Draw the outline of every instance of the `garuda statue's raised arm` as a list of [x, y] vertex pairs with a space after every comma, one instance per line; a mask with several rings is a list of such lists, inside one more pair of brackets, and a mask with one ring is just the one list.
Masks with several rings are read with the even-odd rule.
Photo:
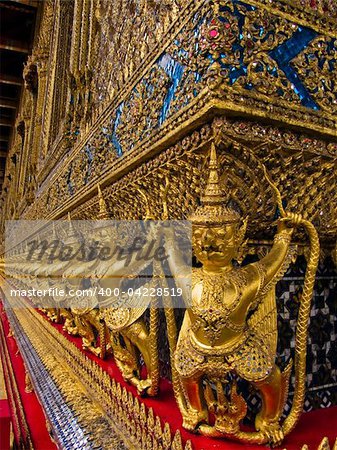
[[[296, 423], [303, 406], [305, 375], [306, 331], [319, 248], [317, 234], [313, 226], [294, 214], [286, 214], [279, 203], [282, 216], [278, 221], [278, 228], [271, 251], [259, 261], [242, 267], [234, 267], [232, 263], [238, 256], [238, 250], [244, 238], [246, 223], [235, 210], [227, 206], [227, 198], [219, 187], [218, 169], [215, 147], [212, 143], [208, 183], [200, 205], [190, 219], [193, 226], [192, 242], [195, 256], [202, 264], [202, 268], [193, 270], [191, 300], [191, 305], [186, 311], [175, 350], [171, 352], [175, 393], [183, 418], [183, 427], [213, 437], [228, 437], [247, 442], [279, 444]], [[291, 365], [291, 360], [283, 372], [275, 363], [277, 339], [277, 313], [275, 297], [275, 284], [283, 275], [290, 263], [290, 243], [295, 225], [306, 226], [311, 242], [311, 250], [298, 321], [295, 362], [296, 384], [292, 411], [282, 425], [280, 421], [287, 395]], [[247, 407], [244, 398], [237, 391], [236, 383], [229, 374], [235, 374], [253, 384], [262, 396], [262, 407], [255, 420], [256, 431], [250, 432], [240, 430], [240, 421], [246, 414]], [[172, 251], [173, 240], [167, 232], [165, 236], [170, 264], [179, 265], [178, 251]], [[215, 417], [215, 425], [210, 425], [209, 418], [210, 411]]]

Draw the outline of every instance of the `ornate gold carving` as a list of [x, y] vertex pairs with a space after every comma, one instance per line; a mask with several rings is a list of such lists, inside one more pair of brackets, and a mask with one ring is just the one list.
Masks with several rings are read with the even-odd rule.
[[[24, 68], [23, 76], [25, 81], [25, 86], [31, 93], [35, 93], [37, 89], [38, 81], [37, 65], [32, 62], [29, 59]], [[34, 59], [30, 57], [31, 60]]]
[[337, 113], [337, 84], [335, 79], [335, 75], [337, 68], [337, 58], [336, 39], [319, 36], [311, 42], [309, 46], [294, 59], [290, 63], [296, 68], [300, 78], [302, 79], [311, 96], [321, 108], [335, 114]]
[[25, 392], [28, 393], [32, 393], [34, 389], [33, 388], [30, 377], [27, 371], [26, 370], [25, 377]]
[[[317, 448], [317, 450], [329, 450], [331, 449], [329, 441], [327, 437], [324, 437], [321, 442]], [[310, 450], [308, 446], [306, 444], [302, 446], [301, 450]], [[336, 441], [333, 447], [333, 450], [335, 450], [336, 445]], [[286, 448], [285, 450], [287, 450]]]
[[268, 0], [250, 0], [250, 4], [255, 5], [259, 7], [262, 6], [278, 15], [287, 18], [288, 20], [292, 20], [294, 16], [301, 25], [309, 26], [319, 32], [322, 31], [333, 37], [335, 36], [334, 30], [336, 25], [336, 9], [333, 0], [318, 0], [314, 2], [310, 0], [281, 0], [271, 5]]
[[150, 3], [142, 2], [138, 5], [135, 1], [130, 3], [123, 0], [113, 3], [108, 0], [97, 1], [95, 14], [98, 24], [96, 32], [93, 38], [94, 44], [92, 65], [102, 69], [95, 71], [92, 82], [94, 97], [93, 101], [96, 109], [102, 104], [106, 105], [122, 87], [140, 66], [149, 53], [162, 43], [162, 39], [170, 26], [177, 18], [178, 9], [182, 7], [181, 0], [166, 0], [159, 3], [154, 2]]
[[[120, 22], [115, 12], [121, 10], [107, 2], [93, 2], [89, 6], [77, 0], [73, 26], [71, 69], [73, 84], [72, 88], [74, 103], [69, 106], [66, 126], [67, 136], [57, 138], [39, 178], [40, 183], [67, 148], [77, 141], [73, 154], [75, 159], [64, 163], [68, 167], [60, 168], [57, 183], [48, 183], [54, 185], [54, 193], [40, 191], [51, 213], [56, 213], [55, 207], [66, 199], [73, 204], [72, 196], [76, 195], [75, 203], [81, 201], [81, 188], [89, 182], [97, 183], [91, 176], [99, 173], [108, 159], [112, 165], [121, 166], [108, 134], [100, 135], [97, 131], [107, 126], [123, 104], [121, 128], [117, 127], [117, 135], [125, 145], [130, 129], [130, 116], [136, 114], [139, 119], [135, 128], [132, 146], [135, 160], [142, 151], [140, 141], [146, 139], [145, 147], [149, 149], [149, 141], [160, 141], [164, 135], [169, 143], [184, 123], [188, 130], [196, 120], [204, 120], [215, 108], [220, 113], [233, 111], [285, 121], [295, 126], [304, 126], [326, 133], [335, 134], [332, 115], [299, 106], [292, 87], [284, 77], [282, 70], [271, 61], [269, 51], [277, 45], [283, 44], [300, 25], [317, 27], [313, 15], [308, 11], [302, 11], [297, 20], [292, 17], [286, 1], [280, 1], [272, 8], [261, 1], [252, 1], [246, 3], [258, 6], [254, 9], [241, 5], [238, 10], [245, 8], [245, 20], [242, 32], [243, 62], [248, 67], [246, 76], [241, 74], [229, 88], [224, 81], [228, 79], [228, 65], [240, 69], [238, 51], [228, 52], [238, 31], [237, 15], [233, 14], [234, 6], [230, 1], [220, 3], [216, 2], [212, 8], [202, 2], [194, 5], [190, 4], [178, 15], [179, 4], [174, 3], [148, 6], [142, 5], [139, 11], [131, 8], [130, 13], [137, 16], [149, 13], [148, 8], [154, 8], [155, 13], [135, 31], [132, 20], [118, 32], [110, 33], [112, 21], [106, 22], [104, 11], [109, 10], [116, 19], [116, 28]], [[146, 50], [148, 63], [157, 59], [164, 49], [169, 56], [190, 70], [184, 70], [170, 107], [170, 116], [157, 128], [159, 114], [154, 101], [147, 101], [147, 97], [154, 99], [153, 88], [157, 99], [165, 98], [170, 81], [162, 67], [151, 63], [145, 71], [140, 70], [133, 57], [134, 68], [127, 67], [130, 55], [145, 43], [150, 47]], [[113, 61], [123, 61], [124, 67], [128, 72], [116, 88], [116, 96], [108, 86], [112, 95], [110, 107], [99, 117], [98, 112], [92, 116], [91, 108], [92, 98], [88, 93], [93, 91], [98, 82], [96, 78], [102, 76], [107, 86], [103, 68], [109, 65], [103, 48], [100, 66], [95, 57], [99, 54], [92, 46], [99, 47], [103, 38], [105, 47], [121, 56]], [[330, 67], [333, 63], [332, 40], [321, 35], [307, 49], [321, 45], [321, 55], [308, 79], [314, 76], [325, 80], [322, 86], [329, 95], [317, 100], [328, 112], [333, 106], [327, 104], [328, 99], [334, 101], [334, 84], [331, 78], [333, 72]], [[42, 146], [46, 154], [46, 145], [53, 146], [48, 136], [52, 109], [60, 110], [50, 95], [53, 83], [58, 84], [55, 73], [55, 56], [59, 45], [55, 34], [53, 52], [50, 62], [48, 95], [40, 94], [46, 99]], [[41, 31], [35, 53], [41, 60], [46, 61], [52, 19], [57, 21], [62, 11], [51, 2], [46, 2]], [[223, 58], [223, 66], [219, 73], [220, 86], [215, 90], [214, 78], [218, 62], [211, 71], [207, 82], [207, 59], [205, 55], [207, 51], [216, 59]], [[163, 31], [157, 24], [164, 20], [164, 28], [177, 19], [167, 33], [167, 39], [158, 51], [156, 44], [163, 39]], [[306, 49], [291, 64], [300, 66], [308, 54]], [[112, 46], [110, 40], [127, 40], [127, 44]], [[96, 120], [86, 137], [90, 116]], [[110, 74], [117, 77], [124, 71], [108, 69]], [[200, 35], [196, 33], [199, 18], [203, 17]], [[45, 72], [46, 63], [38, 64], [38, 71]], [[86, 51], [89, 56], [84, 70], [83, 56]], [[147, 39], [138, 40], [138, 33], [146, 33]], [[313, 94], [320, 96], [321, 89], [314, 88]], [[196, 82], [194, 72], [198, 73], [201, 78], [200, 82]], [[328, 27], [322, 27], [321, 33], [328, 33]], [[20, 215], [27, 205], [23, 203], [20, 207]], [[156, 32], [150, 36], [147, 31], [151, 28]], [[327, 46], [327, 56], [323, 56], [323, 49]], [[64, 94], [55, 97], [59, 103]], [[150, 122], [145, 126], [146, 117], [151, 117]], [[81, 143], [76, 133], [81, 130]], [[251, 91], [243, 86], [252, 84]], [[126, 91], [120, 92], [122, 82]], [[226, 21], [218, 21], [221, 14]], [[69, 176], [71, 186], [65, 182]], [[277, 29], [272, 28], [274, 23], [278, 24]], [[313, 87], [319, 82], [310, 82]], [[97, 109], [102, 111], [102, 103]], [[54, 126], [58, 120], [56, 113]], [[127, 7], [121, 2], [122, 9]], [[322, 72], [316, 72], [322, 66]], [[32, 217], [32, 208], [28, 215]], [[97, 69], [94, 74], [92, 67]]]
[[[312, 217], [323, 239], [334, 241], [336, 231], [337, 201], [332, 201], [336, 196], [333, 182], [328, 181], [335, 178], [336, 151], [334, 143], [330, 143], [271, 126], [266, 126], [256, 123], [218, 118], [213, 125], [219, 132], [219, 162], [222, 168], [227, 170], [228, 178], [227, 183], [244, 216], [249, 215], [248, 236], [258, 241], [264, 233], [264, 238], [273, 218], [275, 211], [271, 196], [263, 193], [271, 191], [263, 173], [261, 162], [268, 167], [273, 178], [279, 180], [280, 189], [288, 204], [290, 210], [298, 209], [304, 217]], [[162, 173], [156, 169], [160, 166], [168, 175], [174, 201], [168, 205], [170, 217], [175, 218], [187, 217], [192, 208], [196, 206], [196, 198], [202, 187], [203, 154], [200, 149], [209, 141], [210, 126], [205, 126], [155, 158], [150, 162], [144, 163], [104, 190], [104, 195], [113, 217], [123, 219], [142, 217], [143, 206], [134, 186], [141, 180], [145, 189], [151, 192], [152, 211], [157, 218], [161, 215], [160, 190], [162, 183]], [[93, 198], [74, 210], [74, 218], [97, 218], [98, 210], [97, 198]], [[54, 196], [61, 188], [56, 184], [51, 187], [52, 192], [45, 207], [53, 203]], [[126, 158], [125, 164], [130, 164], [134, 159]], [[179, 194], [183, 188], [185, 194], [183, 199]]]

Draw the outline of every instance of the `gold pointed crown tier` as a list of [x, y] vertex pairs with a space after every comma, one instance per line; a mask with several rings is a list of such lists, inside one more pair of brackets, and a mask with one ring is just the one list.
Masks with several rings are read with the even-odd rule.
[[99, 207], [99, 212], [97, 218], [99, 220], [109, 220], [110, 218], [110, 214], [109, 214], [106, 202], [104, 198], [99, 184], [97, 186], [98, 193]]
[[219, 181], [218, 167], [216, 151], [214, 143], [212, 143], [210, 152], [209, 171], [208, 180], [205, 191], [200, 200], [201, 205], [197, 207], [195, 211], [188, 219], [195, 224], [205, 225], [209, 224], [213, 225], [220, 224], [218, 225], [229, 223], [238, 223], [240, 220], [240, 214], [233, 209], [227, 206], [228, 197], [220, 186]]
[[74, 227], [71, 217], [70, 213], [69, 211], [67, 217], [68, 225], [67, 234], [63, 241], [65, 244], [70, 245], [74, 244], [79, 242], [79, 238], [80, 240], [82, 237], [81, 233], [76, 229]]

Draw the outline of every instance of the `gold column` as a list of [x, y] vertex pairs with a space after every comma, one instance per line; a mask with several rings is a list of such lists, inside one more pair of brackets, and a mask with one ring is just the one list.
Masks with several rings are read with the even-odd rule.
[[[46, 61], [41, 65], [40, 72], [45, 78], [43, 82], [44, 93], [42, 93], [44, 100], [41, 109], [41, 135], [40, 166], [48, 151], [49, 137], [49, 133], [53, 101], [53, 96], [55, 80], [55, 73], [57, 48], [58, 34], [58, 21], [60, 9], [59, 1], [56, 3], [55, 10], [53, 1], [47, 1], [44, 8], [42, 23], [38, 43], [38, 51], [40, 56], [45, 55]], [[49, 50], [52, 46], [51, 52], [49, 56]]]
[[47, 56], [42, 54], [37, 61], [38, 81], [37, 104], [36, 109], [35, 128], [33, 149], [34, 155], [34, 163], [36, 166], [36, 171], [39, 161], [39, 151], [43, 146], [44, 140], [42, 134], [43, 115], [45, 102], [46, 91], [47, 83], [48, 61]]
[[34, 117], [35, 103], [28, 89], [25, 89], [23, 96], [23, 103], [22, 116], [25, 127], [24, 130], [24, 142], [20, 160], [18, 187], [17, 198], [19, 202], [22, 198], [24, 193], [24, 184], [26, 173], [26, 169], [28, 158], [30, 143], [32, 138], [33, 128], [31, 125], [32, 119]]
[[89, 19], [90, 7], [89, 0], [83, 0], [82, 6], [81, 29], [80, 39], [79, 60], [79, 71], [82, 75], [85, 71], [88, 59], [88, 43], [89, 23]]
[[74, 15], [73, 21], [72, 40], [71, 46], [70, 63], [70, 72], [75, 76], [78, 70], [79, 53], [81, 34], [81, 26], [82, 8], [83, 0], [75, 0]]

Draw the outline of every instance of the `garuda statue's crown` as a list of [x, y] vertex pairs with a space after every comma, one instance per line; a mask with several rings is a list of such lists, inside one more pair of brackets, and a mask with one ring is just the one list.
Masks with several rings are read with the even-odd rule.
[[219, 182], [218, 167], [216, 151], [214, 143], [211, 144], [209, 167], [209, 175], [207, 185], [204, 192], [200, 200], [201, 205], [197, 207], [194, 213], [188, 218], [192, 223], [198, 225], [218, 225], [239, 223], [241, 218], [239, 213], [227, 206], [228, 201], [228, 197], [220, 187]]
[[81, 240], [83, 239], [83, 237], [80, 232], [76, 229], [74, 227], [71, 217], [70, 212], [68, 212], [67, 221], [67, 229], [65, 238], [63, 239], [63, 243], [67, 245], [71, 245], [76, 244]]

